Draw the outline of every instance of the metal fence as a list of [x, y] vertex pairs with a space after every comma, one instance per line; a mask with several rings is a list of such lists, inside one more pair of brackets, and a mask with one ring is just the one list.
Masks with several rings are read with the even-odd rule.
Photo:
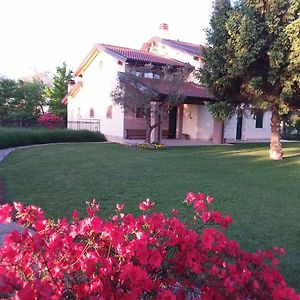
[[93, 131], [100, 132], [100, 119], [82, 119], [79, 121], [68, 121], [67, 124], [68, 129], [77, 130], [88, 130]]
[[11, 127], [24, 128], [22, 127], [29, 128], [38, 126], [38, 125], [36, 117], [35, 119], [31, 119], [7, 120], [0, 120], [0, 126], [7, 127]]

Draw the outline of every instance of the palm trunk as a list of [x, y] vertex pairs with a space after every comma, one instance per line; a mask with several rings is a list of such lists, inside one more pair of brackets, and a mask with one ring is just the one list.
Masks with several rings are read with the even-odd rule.
[[277, 160], [281, 160], [283, 157], [283, 152], [281, 143], [280, 138], [280, 117], [278, 109], [278, 107], [274, 107], [272, 110], [271, 125], [271, 133], [270, 152], [270, 159]]

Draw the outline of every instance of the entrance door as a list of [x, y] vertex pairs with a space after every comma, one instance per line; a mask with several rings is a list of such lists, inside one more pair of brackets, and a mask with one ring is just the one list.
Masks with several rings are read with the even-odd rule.
[[236, 140], [241, 140], [242, 136], [242, 129], [243, 115], [242, 113], [238, 113], [237, 120], [236, 135]]
[[173, 139], [177, 138], [176, 137], [176, 132], [177, 114], [177, 108], [176, 106], [172, 106], [169, 111], [169, 133], [168, 138]]

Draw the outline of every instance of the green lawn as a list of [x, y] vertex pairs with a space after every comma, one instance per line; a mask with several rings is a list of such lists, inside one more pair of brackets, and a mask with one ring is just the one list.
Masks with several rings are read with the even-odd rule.
[[287, 255], [281, 259], [281, 269], [289, 285], [300, 291], [300, 179], [300, 144], [285, 144], [285, 159], [281, 161], [269, 161], [267, 145], [242, 145], [215, 147], [198, 147], [170, 148], [160, 151], [149, 151], [112, 144], [86, 144], [52, 145], [15, 151], [0, 164], [0, 177], [5, 178], [10, 198], [27, 203], [33, 203], [43, 208], [52, 219], [70, 214], [74, 207], [83, 212], [86, 200], [95, 198], [101, 203], [103, 214], [108, 215], [113, 211], [115, 203], [127, 203], [127, 211], [137, 212], [137, 203], [147, 197], [157, 202], [157, 208], [165, 212], [175, 208], [184, 213], [188, 211], [182, 201], [186, 193], [190, 191], [208, 193], [216, 198], [214, 208], [231, 215], [235, 221], [228, 233], [231, 238], [236, 238], [247, 250], [263, 249], [277, 245], [284, 247], [287, 251]]

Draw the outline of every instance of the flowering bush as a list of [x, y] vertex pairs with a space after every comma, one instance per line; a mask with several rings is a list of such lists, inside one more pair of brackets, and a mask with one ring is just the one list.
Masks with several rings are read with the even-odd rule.
[[62, 126], [63, 118], [57, 116], [52, 113], [49, 112], [49, 113], [44, 114], [39, 117], [38, 120], [38, 124], [43, 127], [46, 127], [50, 129], [55, 128]]
[[144, 143], [138, 144], [140, 143], [136, 144], [131, 145], [134, 147], [136, 147], [147, 150], [152, 150], [165, 149], [165, 145], [163, 144], [157, 143], [156, 142], [149, 144]]
[[[100, 207], [95, 201], [89, 203], [87, 211], [88, 216], [80, 220], [77, 210], [73, 212], [70, 224], [65, 218], [56, 222], [45, 218], [41, 209], [34, 206], [25, 207], [22, 203], [6, 204], [0, 207], [0, 222], [9, 222], [13, 219], [12, 212], [16, 211], [15, 217], [24, 228], [22, 233], [15, 231], [7, 235], [3, 245], [0, 249], [0, 299], [162, 299], [299, 299], [294, 290], [287, 287], [282, 275], [277, 270], [278, 261], [277, 257], [285, 252], [277, 247], [272, 250], [250, 253], [242, 249], [236, 241], [228, 240], [222, 230], [217, 229], [215, 225], [226, 228], [232, 221], [230, 216], [224, 216], [219, 212], [207, 209], [213, 198], [202, 194], [189, 193], [184, 201], [194, 209], [193, 225], [200, 226], [214, 224], [214, 227], [203, 228], [199, 231], [189, 228], [177, 218], [177, 211], [173, 209], [173, 217], [167, 217], [159, 212], [144, 214], [138, 217], [123, 213], [124, 204], [117, 204], [116, 213], [108, 220], [102, 219], [97, 215]], [[156, 204], [148, 199], [138, 205], [140, 209], [146, 212]]]

